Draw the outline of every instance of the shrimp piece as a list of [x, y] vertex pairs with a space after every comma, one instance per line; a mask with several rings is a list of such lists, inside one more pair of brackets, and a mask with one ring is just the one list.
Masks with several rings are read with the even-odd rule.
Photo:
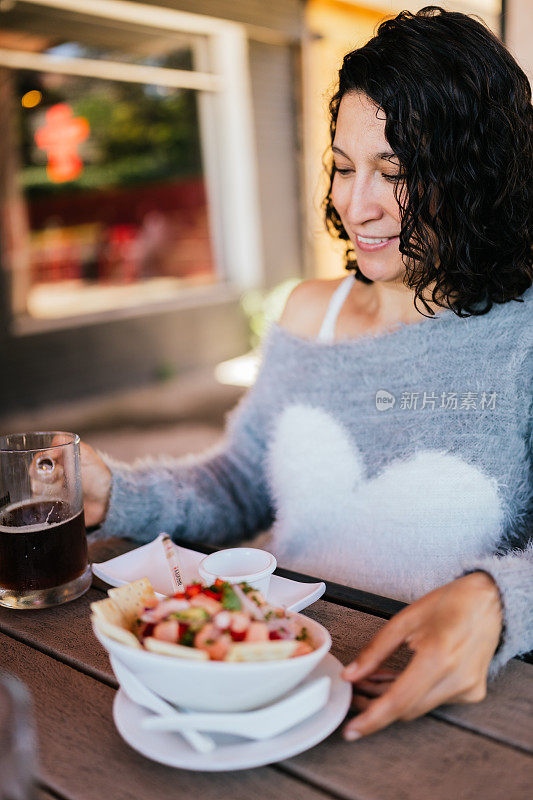
[[189, 607], [189, 601], [170, 598], [166, 600], [158, 601], [156, 597], [156, 606], [150, 609], [145, 607], [145, 610], [141, 616], [141, 621], [156, 623], [160, 621], [165, 617], [172, 613], [182, 611]]
[[250, 626], [251, 622], [247, 614], [237, 611], [231, 613], [230, 629], [233, 633], [238, 634], [245, 633]]
[[172, 619], [156, 624], [152, 633], [152, 637], [160, 640], [175, 643], [177, 643], [179, 636], [179, 623], [177, 619]]
[[209, 652], [209, 647], [213, 645], [216, 642], [220, 635], [219, 629], [212, 623], [206, 623], [196, 634], [194, 638], [194, 647]]
[[191, 607], [198, 607], [203, 609], [211, 616], [213, 616], [223, 609], [222, 603], [206, 595], [200, 593], [196, 595], [189, 601]]
[[295, 657], [309, 654], [309, 653], [313, 652], [313, 648], [306, 642], [300, 641], [297, 646], [291, 657]]
[[249, 642], [264, 642], [269, 641], [269, 631], [266, 623], [256, 621], [251, 623], [246, 633], [244, 641]]
[[224, 660], [232, 644], [232, 638], [226, 634], [222, 634], [212, 645], [205, 646], [211, 660]]

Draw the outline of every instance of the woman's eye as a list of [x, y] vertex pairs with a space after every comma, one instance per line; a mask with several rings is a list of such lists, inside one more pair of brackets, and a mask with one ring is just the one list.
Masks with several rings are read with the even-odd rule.
[[349, 168], [343, 168], [335, 167], [337, 173], [344, 176], [349, 174], [353, 171]]
[[390, 174], [382, 173], [382, 177], [392, 182], [396, 182], [402, 179], [403, 178], [402, 174], [398, 173], [399, 174]]

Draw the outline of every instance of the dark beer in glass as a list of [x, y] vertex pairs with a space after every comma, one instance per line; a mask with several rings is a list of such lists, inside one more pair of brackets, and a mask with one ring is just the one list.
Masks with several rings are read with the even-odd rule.
[[75, 434], [59, 432], [16, 434], [0, 437], [0, 604], [9, 607], [23, 609], [51, 606], [79, 597], [90, 587], [91, 579], [83, 514], [79, 448], [79, 437]]

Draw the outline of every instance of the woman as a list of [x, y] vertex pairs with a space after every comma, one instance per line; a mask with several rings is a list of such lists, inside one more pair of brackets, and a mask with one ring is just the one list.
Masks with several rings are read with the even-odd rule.
[[[398, 719], [411, 719], [444, 702], [475, 702], [485, 697], [487, 678], [514, 655], [533, 647], [532, 601], [533, 550], [527, 548], [533, 521], [531, 477], [532, 267], [531, 263], [533, 116], [528, 80], [502, 45], [482, 24], [464, 15], [430, 7], [384, 22], [371, 42], [346, 56], [330, 108], [333, 161], [325, 215], [331, 230], [347, 242], [347, 277], [339, 281], [309, 281], [298, 286], [265, 343], [262, 368], [256, 383], [231, 416], [224, 445], [199, 457], [121, 465], [83, 447], [83, 473], [87, 522], [102, 523], [102, 534], [124, 534], [145, 542], [164, 529], [183, 539], [225, 544], [271, 528], [268, 541], [281, 564], [410, 602], [346, 668], [343, 676], [375, 699], [358, 698], [361, 713], [345, 726], [346, 739], [367, 735]], [[415, 654], [400, 675], [380, 671], [380, 663], [404, 642]]]

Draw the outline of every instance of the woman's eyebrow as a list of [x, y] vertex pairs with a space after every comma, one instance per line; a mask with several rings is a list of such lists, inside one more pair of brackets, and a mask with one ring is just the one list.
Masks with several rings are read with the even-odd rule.
[[[392, 151], [384, 151], [374, 154], [373, 159], [374, 161], [381, 160], [389, 160], [397, 155]], [[344, 151], [334, 144], [332, 147], [332, 151], [337, 154], [342, 156], [348, 159], [351, 159]]]

